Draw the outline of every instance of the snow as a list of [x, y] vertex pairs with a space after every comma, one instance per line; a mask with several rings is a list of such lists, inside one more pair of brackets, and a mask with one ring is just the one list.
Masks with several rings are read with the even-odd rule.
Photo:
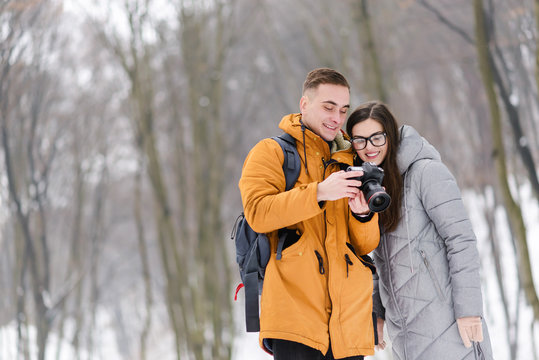
[[[533, 315], [531, 308], [526, 305], [522, 292], [518, 293], [518, 275], [514, 251], [503, 208], [496, 209], [495, 230], [504, 254], [502, 261], [503, 280], [508, 303], [508, 310], [512, 319], [519, 318], [519, 326], [517, 330], [510, 324], [505, 323], [504, 312], [498, 287], [488, 233], [488, 227], [484, 220], [483, 209], [492, 206], [493, 195], [480, 196], [472, 192], [463, 192], [463, 198], [476, 233], [482, 266], [483, 296], [485, 307], [485, 316], [494, 353], [497, 359], [511, 359], [508, 339], [518, 339], [518, 352], [514, 360], [534, 360], [534, 344], [539, 344], [539, 337], [536, 333], [534, 339], [531, 330]], [[524, 199], [522, 208], [526, 226], [535, 282], [539, 281], [539, 264], [534, 260], [539, 254], [539, 220], [539, 207], [528, 185], [520, 188], [519, 198]], [[232, 360], [269, 360], [273, 358], [258, 347], [258, 333], [244, 333], [243, 302], [239, 301], [234, 304], [238, 331], [233, 348]], [[95, 339], [95, 349], [93, 354], [81, 352], [80, 360], [92, 359], [121, 360], [125, 358], [119, 353], [115, 335], [106, 311], [100, 311], [97, 320], [98, 335]], [[17, 359], [17, 341], [16, 324], [13, 322], [0, 328], [0, 360]], [[173, 359], [174, 355], [172, 339], [169, 335], [160, 333], [155, 338], [148, 358]], [[50, 335], [46, 359], [56, 359], [56, 353], [59, 346], [61, 347], [61, 357], [57, 360], [71, 360], [77, 357], [70, 344], [64, 340], [60, 342], [54, 333]], [[374, 356], [367, 358], [378, 360], [392, 360], [390, 344], [385, 350], [376, 352]], [[30, 344], [35, 344], [35, 331], [30, 327]], [[32, 358], [36, 357], [36, 347], [31, 349]], [[68, 323], [65, 332], [70, 333]], [[385, 340], [389, 341], [386, 335]]]

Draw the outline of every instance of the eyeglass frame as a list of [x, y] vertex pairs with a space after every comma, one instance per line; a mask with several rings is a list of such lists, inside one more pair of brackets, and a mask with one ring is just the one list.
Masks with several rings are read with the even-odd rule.
[[[379, 131], [367, 137], [358, 136], [352, 137], [350, 141], [356, 150], [362, 150], [366, 148], [367, 144], [367, 142], [370, 142], [373, 146], [378, 147], [384, 146], [387, 142], [387, 136], [386, 132], [382, 131]], [[372, 138], [380, 135], [382, 135], [384, 139], [383, 143], [379, 145], [374, 144], [372, 140]], [[356, 146], [355, 140], [357, 139], [361, 139], [365, 140], [364, 146], [360, 148]]]

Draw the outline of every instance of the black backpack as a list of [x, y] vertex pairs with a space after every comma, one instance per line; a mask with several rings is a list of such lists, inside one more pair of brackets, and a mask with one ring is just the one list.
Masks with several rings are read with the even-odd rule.
[[[236, 252], [236, 260], [239, 266], [239, 270], [242, 282], [236, 289], [235, 301], [236, 300], [238, 291], [245, 286], [245, 304], [246, 326], [247, 332], [256, 332], [260, 331], [259, 315], [259, 295], [261, 294], [265, 272], [271, 253], [270, 244], [266, 234], [255, 232], [248, 224], [243, 212], [236, 219], [231, 235], [231, 239], [235, 240]], [[271, 138], [278, 142], [282, 149], [284, 154], [283, 171], [286, 182], [286, 186], [285, 191], [292, 189], [299, 176], [301, 166], [300, 159], [296, 146], [295, 139], [290, 135], [286, 133]], [[288, 232], [284, 229], [280, 229], [277, 253], [277, 259], [280, 260], [283, 247]]]

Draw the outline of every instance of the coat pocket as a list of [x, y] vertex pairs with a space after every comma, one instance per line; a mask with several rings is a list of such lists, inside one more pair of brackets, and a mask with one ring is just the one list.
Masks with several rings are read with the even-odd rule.
[[284, 228], [286, 229], [280, 229], [278, 233], [278, 235], [280, 240], [282, 236], [283, 238], [283, 245], [282, 250], [284, 250], [290, 247], [296, 243], [297, 243], [301, 236], [299, 235], [295, 229], [290, 229]]
[[[280, 261], [287, 261], [303, 255], [307, 249], [306, 250], [305, 234], [300, 235], [294, 230], [286, 229], [285, 231], [278, 233], [279, 236], [277, 246], [277, 259]], [[281, 254], [281, 258], [279, 258], [279, 253]]]
[[361, 263], [369, 269], [373, 275], [376, 273], [376, 268], [374, 262], [374, 260], [368, 255], [364, 255], [358, 256], [356, 251], [352, 244], [348, 242], [346, 244], [347, 246], [355, 256], [357, 259], [361, 261]]
[[436, 291], [441, 301], [445, 301], [446, 299], [444, 295], [441, 287], [434, 271], [432, 267], [424, 250], [419, 250], [419, 252], [426, 267], [430, 277], [434, 285]]

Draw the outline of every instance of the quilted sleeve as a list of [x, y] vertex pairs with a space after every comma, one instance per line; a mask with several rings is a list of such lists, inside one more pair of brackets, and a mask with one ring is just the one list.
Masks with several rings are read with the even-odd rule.
[[467, 316], [482, 316], [482, 299], [480, 277], [480, 264], [475, 235], [462, 200], [460, 191], [455, 179], [446, 166], [438, 161], [430, 161], [423, 169], [421, 176], [421, 200], [426, 212], [434, 224], [437, 231], [442, 238], [446, 246], [450, 279], [453, 291], [454, 310], [457, 318]]

